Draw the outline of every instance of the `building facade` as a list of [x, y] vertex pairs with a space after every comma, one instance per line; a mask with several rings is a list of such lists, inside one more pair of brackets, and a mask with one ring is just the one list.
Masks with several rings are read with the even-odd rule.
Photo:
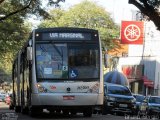
[[160, 32], [159, 32], [151, 21], [150, 22], [146, 21], [148, 22], [144, 22], [145, 31], [144, 34], [144, 41], [143, 45], [128, 45], [128, 53], [127, 57], [125, 56], [119, 56], [118, 71], [120, 71], [127, 76], [128, 79], [130, 84], [130, 88], [133, 93], [137, 93], [147, 95], [160, 95], [160, 51]]
[[[117, 66], [117, 70], [122, 73], [125, 74], [129, 81], [129, 85], [132, 92], [135, 93], [146, 95], [159, 95], [160, 97], [160, 31], [157, 30], [156, 27], [152, 21], [145, 21], [145, 17], [140, 14], [140, 12], [134, 11], [133, 10], [132, 16], [132, 20], [130, 21], [143, 21], [144, 23], [144, 40], [142, 45], [138, 45], [134, 44], [135, 45], [127, 44], [121, 44], [122, 48], [124, 49], [117, 52], [112, 52], [115, 50], [110, 50], [112, 51], [107, 53], [113, 57], [118, 57], [119, 59]], [[119, 40], [119, 43], [121, 43], [121, 40]]]

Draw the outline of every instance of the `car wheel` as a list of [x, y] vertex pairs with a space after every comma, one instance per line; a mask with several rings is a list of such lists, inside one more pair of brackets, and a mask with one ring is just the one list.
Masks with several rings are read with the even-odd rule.
[[110, 113], [109, 108], [108, 110], [107, 106], [104, 105], [102, 109], [102, 115], [106, 115]]
[[68, 116], [69, 114], [69, 110], [63, 110], [63, 114], [64, 116]]
[[76, 115], [77, 113], [77, 111], [72, 110], [71, 113], [71, 115]]

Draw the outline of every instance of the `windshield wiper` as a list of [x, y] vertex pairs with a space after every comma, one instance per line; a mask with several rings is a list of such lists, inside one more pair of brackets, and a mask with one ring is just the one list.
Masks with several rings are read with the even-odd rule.
[[55, 49], [60, 56], [63, 57], [63, 52], [60, 51], [56, 45], [52, 42], [50, 42], [51, 44]]

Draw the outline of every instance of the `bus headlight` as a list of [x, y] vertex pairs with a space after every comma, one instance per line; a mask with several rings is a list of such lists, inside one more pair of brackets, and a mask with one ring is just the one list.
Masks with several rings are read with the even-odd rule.
[[46, 88], [39, 84], [37, 84], [38, 92], [41, 93], [47, 93], [48, 91]]
[[97, 83], [89, 89], [88, 92], [93, 93], [99, 93], [99, 83]]

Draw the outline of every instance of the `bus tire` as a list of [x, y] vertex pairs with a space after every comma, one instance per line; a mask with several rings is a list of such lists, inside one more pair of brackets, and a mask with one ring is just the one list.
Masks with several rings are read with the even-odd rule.
[[77, 111], [72, 110], [71, 113], [71, 115], [76, 115], [77, 113]]
[[35, 117], [35, 114], [33, 110], [29, 110], [29, 116], [34, 117]]
[[68, 116], [69, 114], [69, 110], [63, 110], [63, 114], [64, 116]]
[[21, 107], [19, 106], [15, 106], [15, 111], [16, 113], [20, 113], [21, 111]]
[[36, 117], [37, 115], [41, 115], [41, 114], [43, 111], [43, 109], [31, 107], [29, 110], [29, 115], [32, 117]]
[[28, 112], [28, 111], [27, 107], [22, 106], [21, 109], [21, 113], [23, 114], [27, 114]]
[[92, 108], [90, 108], [83, 111], [83, 116], [86, 117], [91, 117], [92, 115]]
[[14, 105], [10, 104], [9, 107], [10, 110], [14, 110]]

